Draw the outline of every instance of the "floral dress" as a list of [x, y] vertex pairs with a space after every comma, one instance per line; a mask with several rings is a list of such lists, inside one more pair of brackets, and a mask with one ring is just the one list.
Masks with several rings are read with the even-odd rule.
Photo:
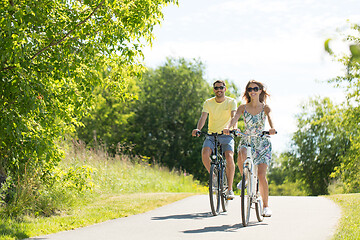
[[[251, 141], [250, 145], [252, 149], [252, 154], [255, 166], [259, 164], [264, 163], [268, 165], [270, 164], [271, 157], [272, 147], [270, 140], [266, 137], [251, 137]], [[265, 125], [266, 115], [263, 108], [261, 112], [256, 115], [253, 115], [247, 112], [245, 105], [244, 117], [245, 125], [245, 134], [261, 134], [264, 129]], [[239, 149], [245, 147], [245, 148], [249, 145], [247, 137], [243, 137], [240, 142]]]

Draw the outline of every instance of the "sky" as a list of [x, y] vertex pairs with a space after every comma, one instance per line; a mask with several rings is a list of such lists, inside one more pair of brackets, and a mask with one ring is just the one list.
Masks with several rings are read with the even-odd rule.
[[[324, 50], [324, 43], [326, 39], [331, 38], [331, 47], [339, 54], [348, 53], [347, 44], [341, 41], [340, 32], [344, 32], [349, 27], [349, 23], [360, 23], [360, 0], [179, 0], [179, 6], [170, 5], [164, 8], [164, 19], [161, 25], [154, 29], [155, 39], [152, 46], [144, 48], [145, 62], [146, 66], [153, 68], [160, 66], [164, 63], [167, 57], [182, 57], [189, 60], [196, 58], [205, 64], [205, 79], [211, 83], [217, 79], [227, 79], [237, 85], [243, 93], [246, 83], [252, 79], [262, 82], [266, 85], [271, 97], [267, 103], [272, 109], [272, 117], [278, 134], [272, 137], [273, 151], [279, 153], [287, 150], [293, 133], [297, 129], [296, 122], [296, 114], [301, 112], [300, 106], [310, 98], [329, 97], [337, 104], [344, 100], [344, 91], [327, 82], [331, 78], [344, 74], [344, 67], [327, 54]], [[202, 112], [199, 108], [199, 117]]]

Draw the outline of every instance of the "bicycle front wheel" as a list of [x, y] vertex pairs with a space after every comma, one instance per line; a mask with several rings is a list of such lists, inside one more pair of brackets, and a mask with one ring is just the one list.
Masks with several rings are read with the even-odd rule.
[[264, 218], [263, 215], [263, 203], [262, 198], [258, 189], [259, 189], [259, 181], [257, 181], [257, 196], [255, 205], [256, 215], [259, 222], [262, 222]]
[[211, 211], [214, 216], [218, 215], [220, 210], [220, 199], [221, 195], [220, 193], [219, 178], [219, 171], [217, 165], [213, 164], [212, 163], [210, 171], [209, 186], [209, 195], [210, 201]]
[[249, 221], [250, 217], [251, 201], [251, 181], [250, 174], [248, 169], [244, 168], [244, 171], [242, 179], [241, 190], [241, 211], [242, 223], [244, 227], [248, 226]]
[[222, 168], [222, 172], [221, 177], [222, 175], [221, 186], [221, 202], [222, 208], [224, 212], [227, 212], [228, 204], [227, 194], [228, 190], [228, 182], [226, 174], [226, 167]]
[[263, 205], [262, 198], [260, 197], [258, 197], [257, 202], [255, 204], [256, 215], [259, 222], [262, 222], [264, 218], [263, 215]]

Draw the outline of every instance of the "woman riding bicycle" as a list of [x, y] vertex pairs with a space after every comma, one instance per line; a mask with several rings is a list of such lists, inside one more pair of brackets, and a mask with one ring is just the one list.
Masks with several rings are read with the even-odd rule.
[[[275, 134], [276, 130], [274, 129], [271, 114], [271, 110], [269, 106], [264, 103], [266, 103], [266, 99], [269, 95], [266, 91], [263, 83], [252, 80], [247, 83], [245, 92], [243, 96], [247, 103], [239, 106], [235, 115], [228, 127], [223, 130], [224, 134], [229, 134], [229, 128], [234, 127], [242, 114], [245, 122], [245, 134], [261, 134], [264, 129], [266, 117], [268, 118], [269, 126], [270, 126], [269, 133], [271, 135]], [[268, 138], [257, 137], [251, 139], [252, 154], [254, 157], [254, 161], [255, 165], [258, 165], [258, 174], [260, 191], [264, 206], [264, 217], [271, 217], [272, 213], [268, 204], [268, 183], [266, 177], [267, 168], [271, 160], [271, 154], [272, 148], [271, 143]], [[242, 176], [243, 172], [243, 164], [247, 157], [246, 148], [249, 144], [246, 139], [241, 139], [238, 149], [238, 158], [237, 160], [239, 169]], [[241, 186], [241, 182], [237, 186]]]

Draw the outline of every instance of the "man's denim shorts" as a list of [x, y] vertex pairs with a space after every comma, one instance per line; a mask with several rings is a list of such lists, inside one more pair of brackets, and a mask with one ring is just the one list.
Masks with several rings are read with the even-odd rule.
[[[221, 144], [223, 152], [230, 151], [234, 152], [234, 140], [232, 136], [230, 135], [221, 135], [217, 137], [219, 143]], [[213, 151], [215, 147], [214, 136], [206, 136], [206, 138], [203, 144], [203, 148], [208, 147], [210, 147]]]

